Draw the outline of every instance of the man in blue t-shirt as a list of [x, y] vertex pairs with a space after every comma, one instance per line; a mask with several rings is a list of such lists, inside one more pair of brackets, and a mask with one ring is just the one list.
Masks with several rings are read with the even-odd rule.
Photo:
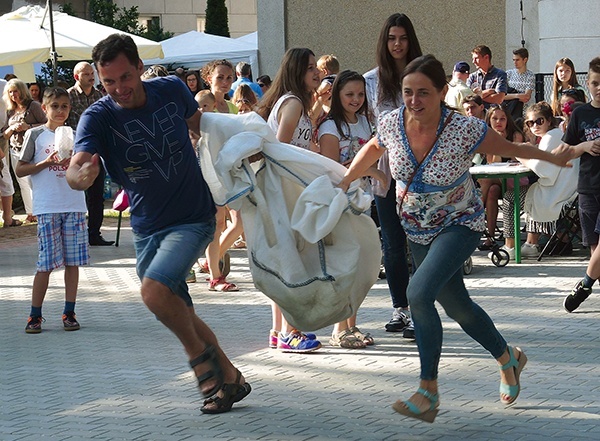
[[201, 392], [208, 398], [201, 410], [205, 413], [220, 413], [229, 411], [233, 404], [250, 393], [251, 387], [222, 351], [212, 330], [195, 314], [185, 279], [190, 269], [213, 238], [215, 227], [215, 212], [214, 203], [197, 161], [188, 130], [198, 136], [201, 113], [186, 85], [175, 77], [165, 77], [142, 82], [143, 65], [134, 41], [126, 35], [113, 34], [93, 47], [92, 58], [108, 95], [91, 105], [82, 115], [76, 133], [75, 152], [67, 173], [67, 180], [73, 189], [86, 190], [99, 173], [99, 158], [103, 159], [111, 178], [122, 186], [129, 197], [136, 255], [136, 269], [141, 281], [141, 297], [151, 312], [180, 339], [189, 358], [191, 366], [197, 376]]

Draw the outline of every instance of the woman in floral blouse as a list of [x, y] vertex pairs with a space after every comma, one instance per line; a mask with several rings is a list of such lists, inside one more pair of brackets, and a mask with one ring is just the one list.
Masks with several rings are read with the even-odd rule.
[[[472, 301], [464, 285], [462, 269], [463, 263], [474, 251], [484, 228], [484, 214], [479, 192], [475, 187], [469, 173], [472, 157], [477, 153], [536, 158], [564, 166], [573, 154], [567, 148], [557, 155], [539, 150], [534, 145], [512, 143], [488, 128], [484, 121], [454, 113], [443, 104], [447, 86], [443, 65], [431, 55], [425, 55], [410, 62], [402, 74], [403, 106], [380, 118], [376, 138], [365, 145], [359, 152], [339, 186], [344, 190], [387, 150], [393, 178], [398, 182], [397, 195], [401, 217], [417, 268], [408, 286], [408, 295], [421, 362], [420, 387], [407, 401], [397, 401], [393, 406], [396, 412], [433, 423], [439, 407], [437, 380], [442, 344], [442, 324], [434, 303], [438, 301], [450, 317], [459, 323], [465, 332], [483, 346], [499, 362], [501, 375], [500, 398], [505, 405], [514, 403], [520, 391], [519, 376], [528, 359], [520, 348], [510, 348], [485, 311]], [[409, 182], [408, 192], [404, 189]]]

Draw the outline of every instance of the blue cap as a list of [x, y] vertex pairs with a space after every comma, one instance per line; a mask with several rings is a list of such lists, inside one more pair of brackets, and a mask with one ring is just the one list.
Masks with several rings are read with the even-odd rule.
[[470, 67], [468, 63], [463, 61], [462, 61], [455, 64], [454, 69], [455, 72], [460, 72], [465, 74], [469, 74], [470, 72]]

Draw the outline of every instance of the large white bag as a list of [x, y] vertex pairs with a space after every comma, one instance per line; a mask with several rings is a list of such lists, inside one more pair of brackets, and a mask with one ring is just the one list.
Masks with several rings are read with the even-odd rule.
[[[278, 304], [289, 323], [301, 330], [310, 331], [327, 326], [347, 318], [354, 314], [377, 279], [381, 257], [380, 243], [376, 228], [371, 218], [363, 213], [369, 208], [371, 199], [355, 181], [347, 193], [334, 186], [342, 177], [345, 171], [343, 166], [320, 155], [278, 141], [272, 131], [260, 117], [253, 113], [239, 116], [205, 113], [202, 117], [200, 154], [203, 173], [217, 204], [241, 210], [252, 276], [258, 289]], [[264, 157], [256, 174], [246, 158], [261, 151]]]

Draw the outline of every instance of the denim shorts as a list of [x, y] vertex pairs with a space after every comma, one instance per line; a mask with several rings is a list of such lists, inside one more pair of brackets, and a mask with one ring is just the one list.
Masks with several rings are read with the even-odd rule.
[[89, 256], [88, 235], [84, 212], [72, 212], [70, 213], [60, 213], [38, 214], [38, 224], [37, 228], [38, 242], [38, 253], [37, 272], [48, 272], [64, 266], [80, 266], [89, 264]]
[[173, 292], [184, 300], [188, 306], [192, 306], [192, 300], [189, 293], [187, 284], [185, 280], [192, 266], [203, 253], [213, 238], [215, 230], [215, 219], [204, 222], [172, 226], [148, 235], [134, 234], [134, 243], [137, 259], [136, 268], [138, 276], [142, 281], [145, 277], [159, 282], [167, 287]]
[[583, 245], [588, 247], [598, 244], [600, 232], [600, 195], [583, 194], [579, 194], [579, 211], [582, 234], [582, 241]]

